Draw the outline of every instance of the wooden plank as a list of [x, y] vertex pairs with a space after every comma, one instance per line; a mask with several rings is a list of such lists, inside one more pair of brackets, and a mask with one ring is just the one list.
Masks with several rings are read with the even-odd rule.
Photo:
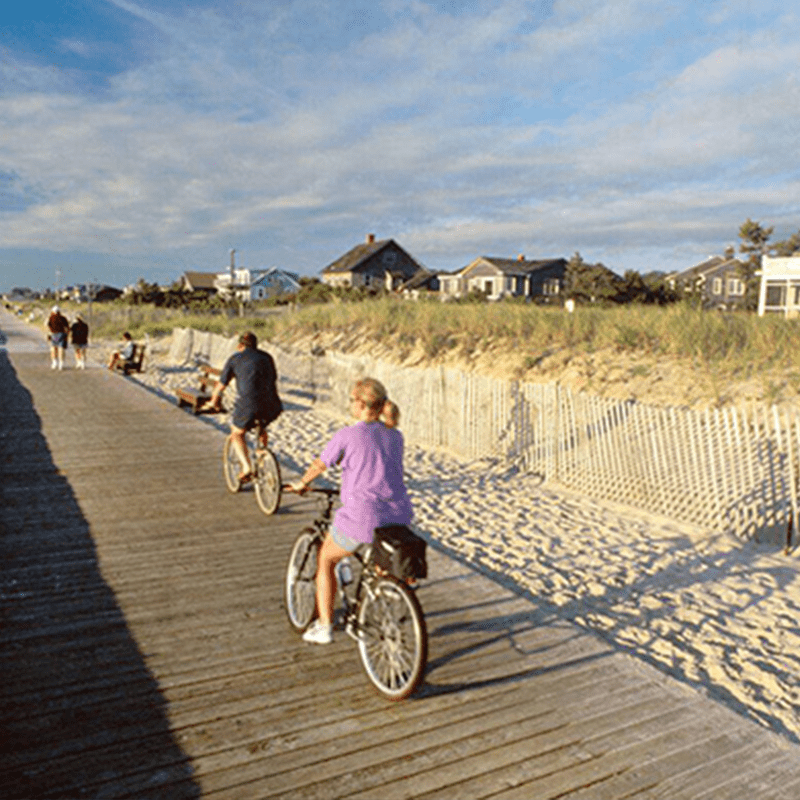
[[[16, 744], [0, 777], [0, 796], [14, 798], [45, 796], [145, 796], [150, 798], [403, 796], [482, 797], [510, 792], [529, 797], [606, 786], [614, 797], [669, 788], [685, 798], [704, 757], [703, 789], [737, 787], [730, 763], [747, 764], [740, 786], [767, 786], [754, 796], [772, 800], [800, 781], [800, 760], [794, 747], [781, 752], [769, 733], [627, 657], [612, 645], [563, 619], [555, 609], [520, 595], [432, 549], [431, 578], [419, 588], [430, 632], [429, 671], [418, 695], [403, 704], [387, 704], [369, 688], [352, 642], [340, 634], [329, 648], [306, 646], [287, 626], [281, 604], [284, 565], [294, 534], [308, 521], [313, 504], [292, 497], [274, 518], [261, 515], [250, 492], [230, 496], [223, 487], [221, 468], [223, 431], [102, 370], [52, 374], [45, 354], [18, 354], [11, 363], [0, 352], [0, 393], [5, 413], [0, 422], [0, 555], [3, 559], [0, 588], [9, 602], [0, 634], [0, 716], [5, 737]], [[599, 409], [585, 424], [598, 445], [609, 446], [628, 417]], [[553, 467], [569, 438], [560, 436], [528, 445], [530, 452]], [[562, 420], [576, 424], [581, 415], [563, 406]], [[483, 446], [481, 431], [469, 432], [471, 446]], [[127, 505], [132, 485], [145, 502]], [[538, 403], [555, 409], [552, 392]], [[473, 386], [471, 402], [486, 396]], [[493, 387], [499, 407], [508, 401]]]

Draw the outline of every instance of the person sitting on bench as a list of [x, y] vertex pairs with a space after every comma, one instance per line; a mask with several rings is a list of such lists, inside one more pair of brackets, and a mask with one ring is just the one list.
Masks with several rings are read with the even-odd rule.
[[119, 365], [122, 366], [127, 363], [131, 362], [135, 354], [135, 345], [129, 332], [125, 332], [122, 337], [120, 349], [114, 352], [111, 357], [107, 369], [112, 370]]

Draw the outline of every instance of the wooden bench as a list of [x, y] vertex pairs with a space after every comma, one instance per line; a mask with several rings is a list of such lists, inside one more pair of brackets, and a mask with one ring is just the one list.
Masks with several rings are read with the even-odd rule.
[[146, 353], [146, 344], [134, 343], [134, 349], [131, 359], [125, 360], [120, 360], [115, 364], [114, 369], [121, 372], [125, 375], [129, 375], [133, 372], [141, 373], [143, 370], [143, 366]]
[[207, 364], [202, 364], [200, 368], [199, 383], [197, 387], [177, 387], [176, 392], [179, 407], [190, 406], [194, 415], [202, 413], [217, 413], [217, 411], [224, 411], [224, 408], [216, 409], [204, 406], [211, 400], [213, 389], [222, 371]]

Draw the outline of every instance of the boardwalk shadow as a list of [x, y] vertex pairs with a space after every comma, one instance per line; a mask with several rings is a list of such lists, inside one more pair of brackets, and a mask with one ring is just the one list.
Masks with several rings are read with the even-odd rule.
[[111, 588], [102, 577], [90, 530], [68, 482], [54, 464], [29, 392], [21, 384], [5, 352], [0, 352], [0, 547], [0, 595], [2, 614], [0, 639], [0, 796], [7, 798], [132, 796], [154, 798], [200, 797], [189, 760], [170, 732], [166, 701], [131, 634]]
[[[425, 682], [415, 697], [419, 699], [443, 694], [470, 691], [498, 685], [517, 683], [539, 676], [560, 671], [607, 658], [614, 653], [612, 649], [561, 659], [556, 658], [554, 663], [532, 664], [530, 659], [534, 660], [548, 652], [560, 650], [573, 639], [583, 638], [584, 634], [577, 629], [557, 642], [549, 642], [534, 646], [526, 645], [526, 634], [533, 632], [544, 622], [541, 610], [533, 608], [529, 611], [517, 612], [435, 626], [429, 629], [429, 637], [446, 641], [453, 639], [439, 656], [428, 661]], [[470, 679], [448, 682], [437, 679], [437, 671], [462, 659], [469, 659], [498, 645], [507, 645], [509, 653], [523, 657], [506, 659], [498, 674], [494, 666], [495, 674], [477, 674]], [[481, 605], [499, 606], [498, 601]], [[470, 612], [469, 608], [459, 607], [460, 612]]]

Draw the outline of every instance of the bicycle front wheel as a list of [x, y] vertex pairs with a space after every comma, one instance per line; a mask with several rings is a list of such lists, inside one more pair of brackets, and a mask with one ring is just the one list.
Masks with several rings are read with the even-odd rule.
[[273, 453], [267, 449], [261, 449], [256, 451], [255, 457], [257, 462], [255, 488], [257, 503], [265, 515], [273, 515], [278, 508], [281, 498], [281, 479], [279, 463]]
[[285, 599], [287, 615], [290, 623], [295, 630], [302, 631], [310, 624], [316, 609], [316, 579], [318, 552], [320, 542], [319, 535], [312, 529], [305, 529], [296, 539], [291, 552], [285, 578]]
[[405, 699], [415, 691], [422, 679], [427, 660], [427, 632], [423, 612], [416, 595], [407, 585], [393, 577], [384, 577], [379, 580], [372, 591], [366, 590], [361, 602], [359, 612], [358, 647], [363, 666], [374, 687], [386, 698], [393, 701]]
[[241, 485], [239, 479], [239, 475], [241, 471], [241, 464], [233, 446], [229, 435], [225, 441], [223, 452], [223, 470], [226, 486], [231, 493], [237, 493], [240, 489]]

